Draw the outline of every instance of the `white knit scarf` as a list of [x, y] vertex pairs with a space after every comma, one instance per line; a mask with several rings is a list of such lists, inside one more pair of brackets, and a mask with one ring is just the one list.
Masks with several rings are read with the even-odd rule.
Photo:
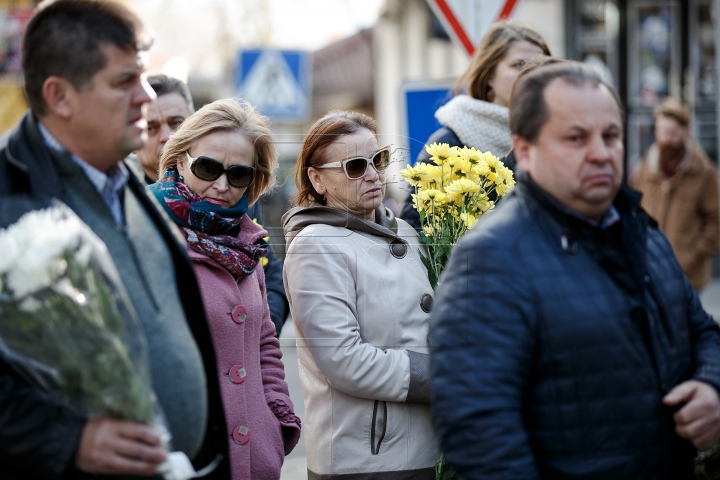
[[502, 159], [512, 147], [512, 139], [508, 123], [508, 108], [473, 98], [467, 95], [458, 95], [436, 111], [435, 116], [440, 123], [453, 131], [465, 146], [472, 147], [484, 152], [489, 151]]

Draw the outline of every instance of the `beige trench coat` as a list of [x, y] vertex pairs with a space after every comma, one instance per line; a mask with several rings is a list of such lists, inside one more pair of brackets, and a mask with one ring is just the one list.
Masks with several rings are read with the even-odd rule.
[[[418, 252], [420, 247], [415, 230], [402, 220], [397, 220], [397, 235], [409, 243], [408, 248], [393, 251], [391, 239], [338, 226], [310, 225], [300, 231], [289, 246], [284, 268], [284, 280], [296, 331], [300, 377], [305, 401], [304, 435], [311, 478], [321, 478], [325, 475], [414, 470], [431, 467], [440, 456], [431, 424], [429, 405], [407, 403], [411, 374], [409, 351], [427, 353], [428, 311], [427, 296], [433, 293]], [[426, 478], [424, 473], [411, 478]], [[420, 304], [425, 294], [425, 305]]]

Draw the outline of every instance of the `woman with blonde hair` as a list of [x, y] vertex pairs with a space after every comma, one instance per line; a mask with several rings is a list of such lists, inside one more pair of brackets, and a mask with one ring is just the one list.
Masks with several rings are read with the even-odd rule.
[[295, 205], [283, 218], [287, 249], [284, 278], [297, 338], [299, 368], [305, 403], [305, 431], [308, 473], [311, 480], [352, 479], [434, 480], [433, 466], [440, 456], [430, 421], [427, 331], [433, 292], [419, 254], [421, 247], [414, 229], [391, 213], [382, 203], [385, 191], [384, 172], [390, 160], [390, 147], [378, 147], [376, 121], [358, 112], [333, 111], [314, 123], [305, 139], [294, 171], [298, 192]]
[[265, 231], [245, 215], [248, 207], [273, 185], [277, 156], [266, 120], [251, 105], [226, 98], [207, 105], [189, 117], [170, 138], [163, 149], [159, 170], [160, 181], [148, 187], [188, 241], [188, 250], [199, 284], [216, 354], [217, 367], [227, 431], [214, 433], [229, 442], [232, 480], [278, 480], [284, 457], [295, 447], [300, 435], [300, 421], [294, 414], [284, 376], [282, 357], [267, 303], [263, 269], [256, 267], [268, 248]]
[[[494, 23], [481, 41], [467, 69], [461, 76], [456, 87], [456, 96], [436, 111], [435, 116], [442, 127], [432, 134], [425, 144], [447, 143], [451, 146], [462, 146], [473, 147], [483, 152], [489, 151], [500, 158], [505, 158], [512, 148], [512, 139], [508, 123], [510, 93], [517, 77], [528, 60], [539, 55], [551, 56], [550, 51], [540, 34], [530, 26], [515, 20], [508, 20]], [[419, 216], [408, 193], [400, 216], [416, 228], [420, 229]], [[429, 154], [423, 149], [417, 157], [417, 162], [429, 162]], [[514, 170], [514, 157], [505, 159], [506, 166]]]

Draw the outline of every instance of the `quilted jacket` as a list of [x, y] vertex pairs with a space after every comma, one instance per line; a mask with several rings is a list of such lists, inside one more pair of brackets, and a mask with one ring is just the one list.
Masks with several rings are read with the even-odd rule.
[[569, 236], [568, 225], [580, 221], [522, 174], [514, 191], [457, 244], [437, 292], [430, 330], [433, 421], [447, 459], [465, 479], [691, 479], [694, 448], [674, 433], [673, 410], [660, 401], [673, 386], [692, 378], [720, 387], [720, 329], [704, 310], [674, 257], [669, 242], [639, 206], [639, 193], [623, 188], [615, 200], [626, 249], [641, 252], [628, 258], [631, 264], [623, 285], [595, 255], [603, 248], [591, 248]]

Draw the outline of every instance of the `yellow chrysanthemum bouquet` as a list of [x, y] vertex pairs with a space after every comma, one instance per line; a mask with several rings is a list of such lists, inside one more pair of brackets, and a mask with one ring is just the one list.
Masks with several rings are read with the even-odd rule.
[[445, 143], [434, 143], [425, 147], [434, 164], [421, 163], [413, 167], [409, 166], [400, 171], [400, 175], [414, 188], [415, 192], [412, 196], [415, 207], [419, 213], [422, 230], [420, 236], [421, 242], [427, 247], [428, 257], [422, 256], [422, 260], [427, 268], [431, 286], [436, 286], [453, 247], [462, 235], [472, 228], [481, 216], [494, 208], [495, 202], [489, 198], [494, 191], [498, 200], [514, 187], [515, 182], [512, 170], [504, 166], [503, 162], [489, 152], [480, 152], [474, 148], [452, 147]]

